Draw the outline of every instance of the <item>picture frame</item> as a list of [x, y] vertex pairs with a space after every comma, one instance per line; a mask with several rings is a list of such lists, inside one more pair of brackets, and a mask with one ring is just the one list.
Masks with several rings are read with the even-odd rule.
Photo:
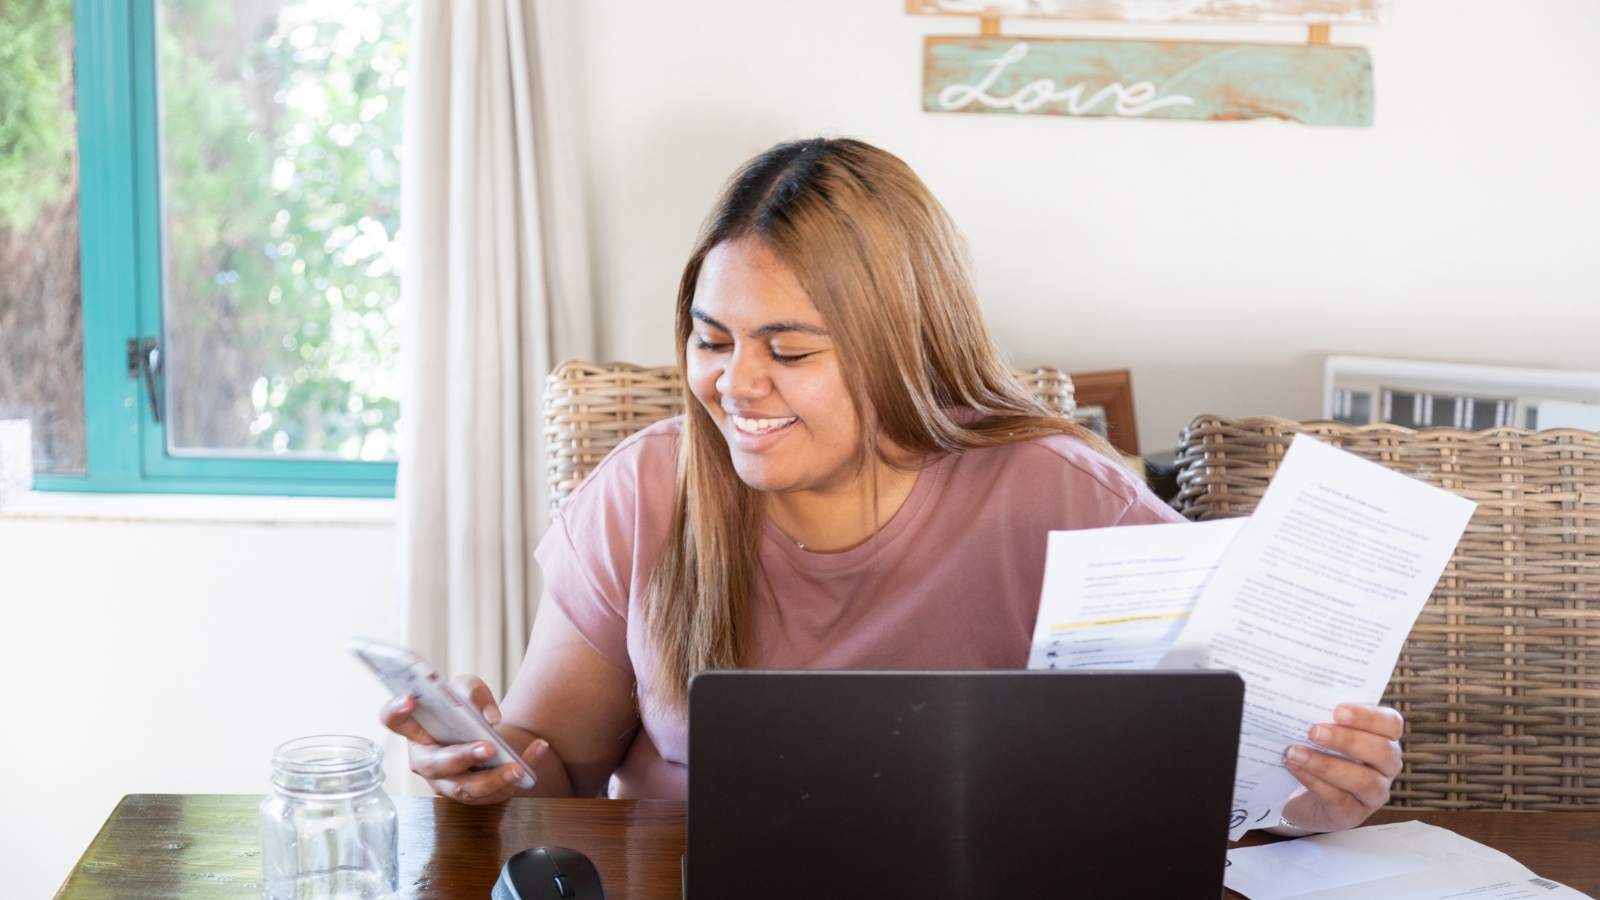
[[1121, 369], [1068, 374], [1072, 383], [1077, 409], [1075, 415], [1104, 436], [1119, 451], [1136, 457], [1140, 455], [1130, 370]]

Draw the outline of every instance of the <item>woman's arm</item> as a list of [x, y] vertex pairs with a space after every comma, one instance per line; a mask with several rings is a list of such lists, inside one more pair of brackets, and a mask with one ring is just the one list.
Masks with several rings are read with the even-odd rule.
[[[570, 785], [565, 795], [587, 797], [601, 795], [634, 738], [639, 723], [634, 676], [605, 659], [582, 636], [547, 594], [539, 609], [524, 662], [502, 703], [502, 732], [509, 726], [546, 741]], [[534, 767], [542, 782], [546, 776], [543, 766]], [[532, 794], [546, 796], [536, 785]]]
[[411, 718], [412, 697], [396, 697], [384, 706], [381, 717], [387, 727], [408, 738], [411, 767], [440, 794], [474, 805], [500, 802], [519, 793], [529, 796], [595, 796], [601, 794], [632, 740], [638, 723], [633, 676], [614, 665], [594, 650], [547, 595], [540, 605], [524, 661], [500, 708], [485, 683], [471, 675], [452, 679], [453, 686], [484, 714], [538, 777], [534, 788], [521, 793], [512, 784], [520, 775], [515, 765], [475, 772], [470, 769], [494, 753], [485, 741], [441, 747]]

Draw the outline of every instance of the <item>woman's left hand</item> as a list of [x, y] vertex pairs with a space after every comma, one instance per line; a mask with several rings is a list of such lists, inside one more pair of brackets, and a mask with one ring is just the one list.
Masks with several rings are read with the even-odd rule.
[[1402, 767], [1399, 739], [1403, 732], [1403, 718], [1391, 708], [1360, 704], [1340, 704], [1335, 711], [1336, 724], [1313, 725], [1308, 736], [1313, 743], [1343, 755], [1346, 759], [1300, 745], [1291, 745], [1285, 756], [1284, 765], [1307, 788], [1285, 804], [1282, 817], [1302, 830], [1324, 832], [1344, 830], [1359, 825], [1389, 800], [1391, 783]]

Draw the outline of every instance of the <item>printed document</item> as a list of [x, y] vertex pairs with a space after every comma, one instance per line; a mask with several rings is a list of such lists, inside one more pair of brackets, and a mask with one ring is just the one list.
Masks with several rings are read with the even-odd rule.
[[1405, 639], [1456, 546], [1474, 510], [1475, 503], [1306, 436], [1297, 435], [1261, 503], [1208, 580], [1187, 622], [1159, 665], [1165, 669], [1206, 668], [1235, 670], [1246, 682], [1246, 695], [1230, 838], [1235, 839], [1251, 828], [1275, 826], [1283, 804], [1300, 786], [1280, 762], [1290, 743], [1308, 743], [1308, 729], [1315, 723], [1332, 721], [1333, 708], [1341, 702], [1378, 703]]
[[1029, 669], [1153, 669], [1182, 630], [1208, 578], [1248, 519], [1236, 518], [1194, 524], [1178, 523], [1050, 532], [1041, 602], [1028, 665]]
[[1224, 885], [1252, 900], [1457, 900], [1466, 896], [1478, 900], [1522, 900], [1535, 897], [1553, 900], [1587, 900], [1587, 895], [1554, 881], [1540, 877], [1508, 855], [1441, 828], [1413, 820], [1297, 839], [1273, 844], [1229, 850]]

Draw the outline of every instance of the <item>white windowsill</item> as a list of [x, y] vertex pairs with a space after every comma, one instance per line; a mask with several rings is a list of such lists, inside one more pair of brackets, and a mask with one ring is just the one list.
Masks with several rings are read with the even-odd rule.
[[91, 520], [141, 522], [193, 522], [264, 524], [332, 524], [391, 525], [397, 518], [397, 503], [390, 499], [172, 494], [101, 494], [68, 492], [32, 491], [0, 510], [0, 519]]

